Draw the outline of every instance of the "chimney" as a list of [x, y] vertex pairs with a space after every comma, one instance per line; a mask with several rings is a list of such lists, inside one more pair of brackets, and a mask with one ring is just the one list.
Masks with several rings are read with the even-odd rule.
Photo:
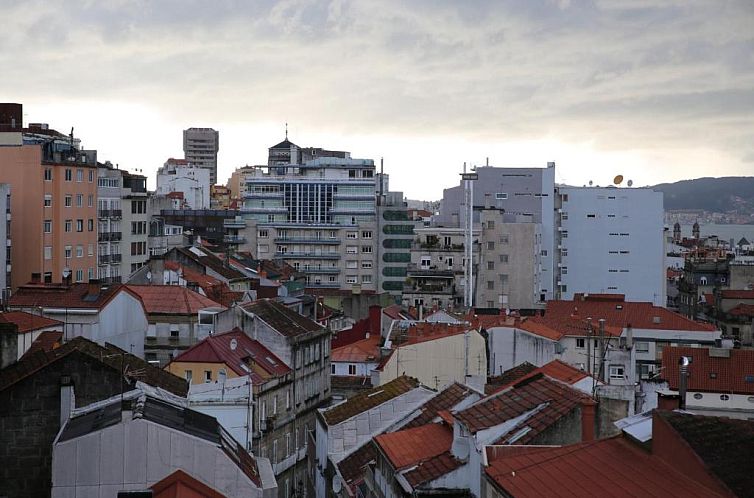
[[18, 353], [18, 328], [16, 324], [11, 322], [0, 322], [0, 369], [4, 368], [16, 362]]
[[633, 332], [631, 324], [628, 324], [626, 328], [626, 348], [629, 349], [629, 350], [633, 348]]
[[490, 209], [491, 207], [491, 202], [490, 197], [491, 197], [489, 193], [485, 193], [484, 198], [484, 205], [485, 209]]
[[88, 283], [88, 287], [87, 294], [89, 296], [98, 296], [100, 291], [100, 283], [99, 279], [90, 279]]
[[75, 399], [73, 382], [69, 375], [64, 375], [60, 377], [60, 426], [62, 427], [65, 422], [70, 418], [70, 414], [75, 405]]
[[42, 283], [41, 282], [41, 273], [38, 273], [34, 272], [36, 273], [31, 273], [31, 283], [36, 284]]
[[595, 439], [595, 403], [591, 400], [584, 400], [581, 405], [581, 428], [582, 440], [583, 442], [592, 441]]
[[679, 399], [678, 408], [682, 410], [686, 410], [687, 381], [688, 375], [688, 366], [690, 363], [690, 358], [682, 355], [679, 359]]
[[379, 336], [381, 332], [381, 322], [382, 308], [378, 305], [371, 305], [369, 308], [369, 326], [367, 330], [367, 337], [375, 336]]

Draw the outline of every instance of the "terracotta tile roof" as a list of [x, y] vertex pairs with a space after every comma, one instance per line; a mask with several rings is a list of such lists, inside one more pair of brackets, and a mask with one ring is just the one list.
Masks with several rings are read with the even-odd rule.
[[457, 459], [448, 451], [421, 462], [415, 468], [408, 471], [403, 474], [404, 477], [411, 486], [415, 488], [425, 483], [432, 481], [462, 466], [463, 462]]
[[472, 389], [456, 382], [448, 386], [435, 396], [422, 405], [419, 409], [422, 412], [403, 427], [410, 428], [421, 426], [429, 423], [439, 416], [439, 412], [452, 410], [458, 404], [469, 396], [476, 392]]
[[363, 481], [364, 473], [363, 467], [376, 460], [377, 454], [377, 449], [370, 441], [356, 451], [352, 453], [338, 463], [338, 468], [342, 477], [351, 488]]
[[754, 304], [745, 304], [741, 303], [730, 309], [727, 313], [734, 316], [754, 317]]
[[[561, 339], [563, 335], [565, 335], [572, 330], [570, 324], [565, 325], [547, 320], [541, 317], [526, 317], [516, 321], [515, 326], [520, 329], [545, 338], [556, 341]], [[576, 328], [580, 333], [583, 329], [580, 322]]]
[[513, 380], [507, 384], [497, 386], [491, 393], [500, 392], [515, 384], [519, 383], [525, 380], [539, 375], [543, 375], [568, 385], [572, 385], [588, 377], [587, 373], [571, 365], [556, 359], [518, 378]]
[[519, 428], [526, 427], [531, 428], [524, 436], [516, 440], [515, 444], [526, 444], [565, 415], [582, 404], [593, 404], [594, 402], [590, 397], [560, 382], [552, 380], [540, 373], [536, 375], [519, 381], [507, 389], [488, 397], [466, 409], [454, 413], [455, 418], [462, 423], [473, 433], [502, 424], [536, 408], [541, 408], [498, 440], [503, 443], [509, 440], [508, 434], [515, 434]]
[[515, 317], [504, 315], [470, 315], [465, 318], [471, 322], [474, 327], [487, 329], [495, 327], [511, 327], [515, 325], [516, 321]]
[[369, 389], [373, 388], [370, 376], [351, 376], [333, 375], [330, 377], [332, 389]]
[[120, 372], [122, 368], [129, 372], [139, 372], [138, 376], [133, 376], [133, 380], [140, 380], [150, 385], [162, 388], [176, 395], [186, 397], [188, 390], [188, 386], [185, 380], [150, 364], [142, 359], [128, 353], [113, 345], [109, 344], [102, 346], [82, 337], [77, 337], [59, 347], [50, 351], [38, 351], [11, 365], [0, 371], [0, 392], [62, 358], [76, 352], [86, 355]]
[[249, 303], [240, 305], [242, 309], [257, 316], [280, 333], [288, 337], [292, 337], [312, 332], [320, 331], [324, 328], [316, 322], [277, 302], [267, 299], [263, 299]]
[[548, 320], [562, 320], [573, 319], [584, 320], [591, 317], [596, 328], [599, 319], [605, 319], [608, 326], [622, 329], [630, 325], [635, 329], [677, 330], [707, 332], [716, 330], [714, 326], [691, 320], [681, 315], [660, 307], [656, 306], [649, 302], [633, 302], [622, 300], [619, 295], [615, 297], [599, 295], [589, 295], [580, 300], [575, 297], [573, 301], [548, 301], [546, 307], [544, 318]]
[[196, 479], [182, 470], [179, 469], [151, 486], [151, 489], [155, 496], [162, 496], [163, 494], [169, 496], [175, 496], [179, 489], [184, 492], [189, 490], [199, 496], [206, 498], [225, 498], [225, 496]]
[[691, 448], [702, 461], [705, 467], [738, 496], [750, 496], [754, 489], [754, 474], [751, 470], [751, 463], [754, 459], [754, 422], [749, 420], [693, 415], [684, 413], [665, 411], [656, 411], [657, 415], [670, 425]]
[[719, 393], [754, 394], [754, 350], [748, 349], [728, 349], [724, 350], [730, 357], [715, 357], [710, 355], [710, 348], [671, 347], [664, 347], [662, 357], [662, 377], [667, 380], [671, 389], [675, 390], [679, 389], [679, 367], [678, 362], [681, 356], [694, 358], [688, 368], [688, 390]]
[[147, 314], [193, 315], [197, 315], [199, 310], [210, 307], [222, 307], [220, 304], [202, 295], [187, 288], [173, 285], [128, 285], [127, 288], [139, 296]]
[[331, 355], [331, 361], [338, 362], [351, 362], [356, 363], [375, 362], [379, 362], [380, 356], [379, 346], [381, 341], [381, 336], [369, 336], [371, 337], [332, 350]]
[[499, 390], [503, 387], [509, 385], [522, 378], [538, 368], [536, 366], [528, 362], [523, 363], [503, 372], [501, 375], [488, 377], [485, 387], [485, 394], [491, 394]]
[[405, 319], [402, 313], [402, 309], [398, 304], [394, 304], [389, 306], [382, 309], [382, 313], [394, 320], [403, 320]]
[[187, 258], [191, 259], [201, 265], [212, 270], [223, 277], [229, 280], [242, 280], [248, 278], [243, 273], [233, 268], [228, 266], [215, 254], [204, 248], [194, 246], [190, 247], [180, 247], [175, 249]]
[[330, 426], [338, 424], [358, 414], [369, 410], [416, 388], [420, 385], [417, 379], [405, 376], [401, 376], [388, 383], [359, 393], [340, 404], [326, 410], [321, 413], [326, 423]]
[[421, 462], [428, 460], [450, 450], [453, 439], [453, 430], [443, 423], [437, 424], [428, 424], [391, 433], [382, 434], [374, 438], [375, 442], [389, 460], [394, 469], [399, 470], [416, 465]]
[[720, 295], [722, 299], [735, 299], [754, 300], [754, 290], [737, 290], [730, 289], [726, 290], [721, 290]]
[[98, 292], [90, 295], [88, 283], [76, 283], [69, 286], [58, 284], [29, 284], [20, 286], [14, 295], [9, 300], [9, 307], [21, 307], [25, 308], [41, 306], [53, 308], [94, 309], [101, 309], [114, 297], [121, 291], [127, 290], [125, 286], [120, 284], [102, 285], [97, 286]]
[[[661, 459], [640, 449], [620, 436], [562, 447], [552, 447], [536, 451], [522, 446], [522, 453], [497, 458], [484, 470], [488, 479], [509, 495], [520, 498], [551, 496], [598, 497], [650, 496], [657, 497], [706, 497], [719, 496], [670, 466]], [[599, 462], [599, 472], [594, 471], [595, 462]]]
[[418, 322], [412, 324], [406, 329], [394, 328], [392, 334], [393, 343], [398, 347], [426, 342], [453, 336], [462, 334], [471, 329], [468, 325], [458, 325], [439, 323]]
[[290, 368], [272, 352], [259, 342], [251, 338], [240, 329], [236, 328], [227, 332], [210, 336], [196, 344], [173, 359], [170, 363], [181, 363], [185, 362], [200, 363], [220, 363], [224, 364], [239, 376], [244, 376], [248, 373], [241, 365], [245, 365], [253, 370], [252, 383], [263, 383], [267, 378], [282, 376], [291, 372]]
[[22, 360], [40, 351], [47, 352], [57, 348], [62, 344], [63, 333], [60, 331], [45, 331], [40, 333], [38, 337], [31, 344], [29, 349], [21, 358]]
[[7, 323], [14, 323], [18, 328], [18, 333], [25, 333], [44, 328], [59, 327], [64, 326], [63, 322], [38, 315], [21, 311], [9, 311], [0, 313], [0, 322]]

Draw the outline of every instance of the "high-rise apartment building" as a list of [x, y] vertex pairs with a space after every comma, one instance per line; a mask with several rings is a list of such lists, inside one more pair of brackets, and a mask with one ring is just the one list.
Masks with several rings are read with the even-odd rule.
[[0, 301], [4, 304], [10, 294], [11, 276], [12, 267], [11, 258], [12, 251], [11, 242], [11, 225], [12, 221], [11, 214], [11, 196], [10, 185], [2, 183], [0, 183], [0, 213], [4, 213], [5, 223], [0, 222], [0, 262], [5, 262], [5, 271], [0, 271]]
[[97, 170], [96, 151], [80, 149], [79, 140], [59, 133], [42, 124], [33, 124], [26, 128], [4, 128], [0, 133], [0, 183], [7, 183], [16, 194], [11, 197], [11, 206], [14, 219], [11, 225], [11, 238], [15, 248], [10, 255], [13, 269], [11, 287], [15, 288], [30, 281], [34, 273], [49, 283], [69, 280], [83, 282], [96, 277], [97, 263], [97, 229], [96, 224]]
[[[541, 223], [541, 243], [539, 268], [537, 270], [539, 274], [540, 301], [554, 298], [555, 286], [553, 251], [554, 253], [554, 192], [555, 162], [549, 162], [546, 168], [523, 168], [477, 167], [475, 171], [478, 177], [473, 186], [474, 221], [478, 223], [481, 209], [485, 206], [485, 200], [490, 199], [492, 207], [505, 210], [507, 214], [530, 219], [534, 223]], [[438, 224], [449, 226], [462, 226], [464, 207], [464, 191], [461, 185], [444, 190], [439, 214], [434, 221]]]
[[377, 266], [376, 179], [374, 161], [367, 159], [352, 159], [349, 152], [323, 150], [318, 148], [300, 148], [287, 139], [269, 149], [268, 165], [257, 167], [247, 173], [243, 212], [249, 223], [246, 231], [250, 249], [260, 259], [283, 259], [305, 274], [307, 287], [377, 290]]
[[420, 223], [410, 218], [402, 192], [387, 192], [387, 175], [379, 174], [378, 183], [382, 191], [378, 196], [378, 214], [377, 218], [378, 228], [377, 260], [378, 274], [378, 291], [387, 292], [397, 297], [401, 296], [407, 276], [408, 267], [411, 261], [411, 248], [414, 237], [414, 230]]
[[659, 306], [666, 306], [666, 286], [664, 246], [664, 219], [663, 194], [647, 188], [585, 187], [562, 187], [557, 187], [556, 204], [556, 239], [557, 299], [571, 300], [575, 293], [599, 293], [624, 294], [627, 301], [647, 301]]
[[128, 276], [142, 266], [149, 258], [148, 244], [149, 226], [149, 216], [147, 202], [146, 176], [131, 174], [113, 167], [111, 163], [100, 164], [98, 171], [98, 233], [99, 255], [98, 278], [103, 281], [110, 282], [126, 281]]
[[184, 157], [190, 164], [209, 171], [210, 185], [217, 184], [217, 157], [219, 149], [219, 132], [211, 128], [190, 128], [183, 131], [183, 143]]

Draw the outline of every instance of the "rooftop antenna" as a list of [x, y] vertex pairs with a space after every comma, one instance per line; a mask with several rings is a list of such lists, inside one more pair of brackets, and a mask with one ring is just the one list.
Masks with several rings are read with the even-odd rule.
[[286, 121], [285, 126], [285, 138], [287, 141], [288, 137], [288, 124]]

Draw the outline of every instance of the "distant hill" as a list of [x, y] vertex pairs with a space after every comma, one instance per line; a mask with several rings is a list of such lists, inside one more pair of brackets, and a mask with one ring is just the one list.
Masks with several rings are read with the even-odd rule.
[[696, 209], [714, 212], [735, 212], [741, 214], [749, 214], [754, 212], [754, 177], [723, 177], [719, 178], [703, 178], [656, 185], [651, 188], [664, 192], [664, 206], [666, 210]]

